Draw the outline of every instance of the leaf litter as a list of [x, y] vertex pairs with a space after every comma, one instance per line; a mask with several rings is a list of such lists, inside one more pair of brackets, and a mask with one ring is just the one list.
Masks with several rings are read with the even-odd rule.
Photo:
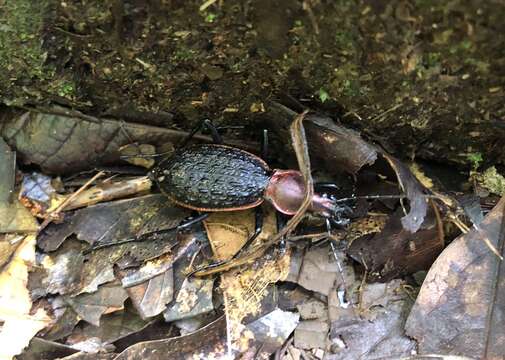
[[[252, 210], [214, 214], [201, 224], [181, 232], [170, 231], [154, 236], [155, 230], [172, 228], [194, 214], [175, 205], [160, 194], [145, 194], [152, 185], [148, 178], [92, 179], [89, 189], [76, 189], [43, 174], [26, 173], [19, 197], [35, 216], [52, 220], [37, 236], [37, 252], [35, 257], [35, 237], [31, 234], [32, 259], [17, 270], [24, 279], [15, 291], [5, 290], [2, 294], [19, 293], [25, 305], [14, 317], [31, 319], [31, 333], [4, 351], [10, 356], [20, 353], [35, 334], [23, 357], [43, 353], [84, 359], [91, 355], [105, 359], [187, 357], [203, 358], [232, 356], [293, 359], [303, 356], [331, 359], [373, 358], [391, 356], [404, 357], [432, 352], [468, 355], [468, 346], [457, 340], [452, 348], [436, 346], [433, 337], [444, 338], [425, 320], [413, 326], [417, 312], [422, 311], [423, 292], [433, 278], [439, 280], [451, 272], [444, 270], [434, 277], [439, 258], [430, 272], [411, 313], [417, 286], [409, 276], [430, 266], [443, 247], [447, 234], [443, 231], [442, 222], [451, 210], [446, 199], [418, 179], [408, 166], [366, 141], [356, 132], [342, 127], [323, 115], [303, 114], [295, 118], [290, 131], [309, 199], [313, 184], [308, 147], [318, 170], [334, 176], [343, 172], [351, 173], [358, 186], [365, 174], [375, 174], [375, 184], [356, 189], [361, 194], [386, 195], [386, 199], [357, 199], [354, 205], [357, 213], [347, 228], [327, 230], [324, 224], [304, 216], [303, 206], [279, 234], [274, 212], [265, 206], [266, 218], [263, 231], [248, 251], [217, 271], [195, 273], [203, 278], [187, 277], [192, 271], [212, 262], [230, 259], [238, 252], [254, 230]], [[59, 112], [55, 114], [25, 113], [2, 125], [2, 135], [25, 161], [38, 165], [47, 173], [68, 173], [118, 161], [118, 146], [135, 143], [177, 142], [185, 133], [83, 116]], [[2, 279], [14, 262], [21, 245], [10, 247], [5, 243], [24, 244], [15, 234], [37, 229], [18, 226], [9, 230], [0, 243], [10, 250], [3, 256]], [[291, 110], [277, 105], [281, 114], [277, 130], [280, 135], [295, 116]], [[500, 331], [494, 326], [487, 334], [491, 345], [487, 354], [499, 354]], [[4, 201], [12, 201], [15, 188], [11, 177], [2, 178]], [[474, 228], [477, 238], [487, 233], [489, 219], [497, 208]], [[85, 254], [88, 248], [120, 242], [138, 236], [148, 241], [120, 243]], [[479, 243], [480, 257], [496, 261], [482, 242], [472, 238], [472, 244]], [[152, 148], [143, 145], [126, 151], [128, 156], [154, 152]], [[283, 238], [291, 245], [284, 251], [273, 245]], [[54, 126], [62, 131], [55, 137], [43, 132]], [[92, 135], [98, 123], [105, 128], [99, 137]], [[40, 124], [31, 143], [22, 140], [35, 129]], [[405, 335], [405, 321], [410, 312], [407, 330], [418, 342]], [[488, 308], [492, 324], [499, 310]], [[490, 235], [489, 240], [500, 250], [503, 246]], [[493, 291], [499, 297], [501, 288], [498, 282]], [[9, 326], [3, 325], [1, 334], [9, 334]], [[36, 224], [32, 214], [26, 212], [26, 218]], [[78, 154], [76, 146], [90, 150]], [[309, 228], [319, 228], [312, 236]], [[429, 336], [420, 334], [424, 326]], [[57, 209], [58, 217], [50, 217]], [[490, 289], [478, 294], [490, 294]]]

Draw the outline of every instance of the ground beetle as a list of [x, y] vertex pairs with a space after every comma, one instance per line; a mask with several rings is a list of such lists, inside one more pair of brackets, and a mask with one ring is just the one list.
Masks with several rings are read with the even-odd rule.
[[[179, 206], [199, 211], [200, 215], [173, 228], [161, 230], [157, 233], [183, 229], [208, 217], [210, 212], [223, 211], [230, 211], [255, 208], [255, 232], [244, 245], [243, 250], [260, 234], [263, 222], [263, 214], [260, 205], [266, 199], [281, 213], [287, 215], [294, 215], [300, 207], [304, 199], [306, 191], [302, 172], [295, 170], [272, 170], [262, 158], [243, 150], [222, 144], [222, 140], [217, 130], [209, 120], [203, 120], [185, 139], [174, 154], [161, 161], [147, 176], [158, 185], [161, 192]], [[314, 193], [308, 210], [338, 225], [343, 225], [349, 221], [341, 216], [350, 209], [346, 206], [339, 205], [334, 197]], [[214, 144], [187, 145], [196, 132], [205, 127], [212, 133]], [[145, 234], [139, 237], [108, 244], [101, 244], [88, 249], [86, 253], [105, 247], [147, 239], [150, 234]], [[266, 130], [264, 131], [262, 142], [262, 156], [266, 157], [268, 143]]]

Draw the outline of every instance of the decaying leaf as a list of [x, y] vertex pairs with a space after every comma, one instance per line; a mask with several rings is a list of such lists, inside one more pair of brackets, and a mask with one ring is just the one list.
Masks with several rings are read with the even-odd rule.
[[0, 204], [7, 203], [11, 203], [13, 199], [14, 185], [15, 181], [16, 153], [12, 151], [2, 138], [0, 138]]
[[144, 167], [148, 169], [154, 166], [155, 160], [152, 155], [156, 154], [156, 149], [153, 145], [147, 144], [127, 144], [129, 145], [122, 146], [119, 150], [121, 158], [130, 163], [139, 166]]
[[11, 233], [15, 232], [24, 233], [28, 233], [37, 231], [39, 225], [31, 213], [16, 199], [10, 204], [0, 203], [0, 232], [5, 233]]
[[0, 137], [0, 233], [27, 232], [35, 232], [38, 228], [38, 223], [30, 213], [14, 196], [14, 189], [16, 161], [16, 153], [11, 151], [4, 141]]
[[115, 279], [113, 271], [113, 262], [107, 257], [93, 256], [87, 262], [82, 252], [88, 247], [74, 237], [70, 237], [57, 251], [47, 254], [41, 254], [37, 258], [37, 266], [31, 274], [29, 287], [32, 295], [37, 297], [44, 296], [48, 294], [69, 294], [76, 295], [81, 293], [92, 292], [96, 291], [99, 285], [109, 282]]
[[9, 359], [18, 354], [26, 347], [33, 336], [51, 322], [51, 319], [43, 308], [32, 309], [32, 302], [27, 287], [29, 269], [34, 266], [35, 258], [35, 235], [26, 235], [16, 250], [8, 264], [4, 266], [0, 275], [0, 320], [1, 324], [0, 333], [0, 359]]
[[86, 322], [81, 322], [73, 332], [66, 340], [66, 344], [73, 346], [73, 345], [87, 341], [94, 338], [99, 339], [100, 342], [104, 344], [111, 344], [116, 341], [127, 336], [137, 332], [142, 329], [147, 325], [146, 321], [142, 320], [139, 315], [127, 307], [124, 311], [117, 312], [102, 316], [100, 322], [100, 326], [95, 326]]
[[252, 340], [247, 349], [242, 356], [243, 358], [247, 358], [247, 355], [254, 356], [254, 359], [268, 359], [270, 355], [280, 348], [298, 324], [300, 315], [290, 312], [277, 309], [246, 325], [246, 330], [252, 334]]
[[432, 204], [428, 213], [418, 232], [412, 233], [404, 228], [401, 223], [403, 214], [401, 208], [390, 216], [381, 232], [358, 238], [351, 243], [348, 249], [348, 254], [364, 266], [368, 273], [368, 279], [372, 281], [388, 281], [394, 278], [428, 268], [444, 247], [444, 237], [443, 228], [438, 209]]
[[[334, 254], [328, 246], [308, 250], [304, 257], [301, 269], [296, 280], [298, 284], [306, 289], [320, 293], [327, 296], [336, 287], [344, 286], [343, 281], [347, 284], [352, 284], [355, 280], [354, 273], [346, 266], [341, 269], [345, 272], [341, 273], [339, 267], [343, 267], [342, 263], [339, 265], [336, 260]], [[341, 279], [343, 275], [345, 280]]]
[[180, 289], [173, 304], [170, 305], [164, 313], [164, 317], [167, 322], [191, 317], [212, 311], [214, 307], [212, 299], [212, 292], [214, 283], [214, 279], [186, 279]]
[[33, 214], [38, 216], [39, 215], [43, 216], [52, 205], [58, 203], [59, 197], [51, 182], [52, 178], [46, 175], [34, 172], [33, 173], [24, 175], [19, 196], [23, 204], [27, 207], [31, 209]]
[[156, 360], [164, 360], [173, 358], [202, 360], [207, 359], [216, 359], [223, 358], [229, 351], [226, 342], [226, 322], [224, 316], [201, 329], [191, 334], [178, 337], [160, 340], [140, 342], [128, 348], [113, 359], [118, 360], [141, 360], [145, 359]]
[[168, 304], [172, 301], [174, 290], [173, 267], [170, 267], [168, 270], [138, 285], [127, 288], [128, 294], [134, 306], [138, 311], [140, 316], [144, 319], [155, 316], [163, 312]]
[[[186, 136], [186, 132], [110, 119], [99, 119], [76, 112], [59, 108], [55, 108], [53, 113], [26, 112], [19, 116], [10, 119], [6, 119], [0, 123], [0, 134], [10, 146], [16, 150], [24, 162], [40, 165], [45, 172], [62, 174], [93, 168], [99, 165], [119, 162], [119, 147], [134, 142], [143, 143], [150, 142], [160, 146], [168, 142], [176, 143]], [[204, 141], [209, 141], [208, 137], [198, 135], [194, 137]]]
[[68, 355], [69, 356], [78, 352], [78, 350], [72, 348], [72, 347], [55, 342], [35, 337], [30, 341], [30, 345], [25, 350], [22, 354], [16, 357], [16, 360], [34, 360], [64, 358], [66, 359]]
[[[71, 213], [63, 224], [53, 224], [40, 234], [38, 240], [38, 246], [47, 252], [56, 250], [67, 237], [75, 233], [80, 240], [86, 241], [90, 244], [96, 244], [108, 243], [136, 236], [156, 230], [175, 227], [190, 214], [188, 210], [178, 207], [167, 201], [166, 197], [160, 194], [154, 194], [136, 198], [95, 205]], [[139, 260], [156, 257], [170, 250], [172, 246], [169, 241], [158, 242], [154, 241], [134, 243], [137, 248], [135, 255]], [[160, 248], [161, 244], [168, 244], [168, 248]], [[168, 233], [167, 237], [174, 235], [176, 233]]]
[[80, 317], [82, 319], [93, 325], [98, 326], [100, 325], [100, 317], [104, 314], [114, 312], [123, 309], [123, 304], [128, 296], [126, 292], [120, 284], [114, 283], [99, 286], [99, 290], [91, 294], [82, 294], [75, 297], [65, 296], [65, 300]]
[[469, 356], [475, 358], [497, 359], [505, 357], [505, 336], [503, 324], [503, 304], [505, 300], [505, 268], [499, 258], [491, 252], [483, 240], [487, 239], [503, 254], [505, 238], [505, 198], [502, 198], [476, 229], [475, 228], [453, 241], [433, 264], [424, 282], [406, 325], [408, 334], [418, 340], [420, 353], [437, 353]]
[[358, 132], [335, 124], [331, 119], [321, 116], [313, 115], [308, 117], [305, 125], [311, 154], [324, 154], [324, 157], [319, 156], [326, 164], [328, 169], [344, 171], [354, 174], [366, 165], [372, 165], [377, 159], [377, 148], [363, 140]]
[[408, 313], [411, 307], [411, 301], [407, 294], [401, 290], [401, 281], [395, 280], [387, 284], [372, 285], [373, 289], [366, 291], [362, 294], [361, 313], [359, 317], [357, 308], [352, 309], [353, 315], [333, 319], [330, 332], [330, 337], [332, 354], [327, 354], [325, 358], [333, 360], [339, 359], [366, 359], [389, 358], [398, 358], [409, 356], [415, 348], [415, 342], [404, 334], [404, 324]]

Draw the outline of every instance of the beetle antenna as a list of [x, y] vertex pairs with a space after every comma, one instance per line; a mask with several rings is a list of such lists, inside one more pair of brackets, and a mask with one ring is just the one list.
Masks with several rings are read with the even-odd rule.
[[[374, 199], [403, 199], [408, 198], [408, 196], [404, 194], [400, 194], [398, 195], [378, 195], [356, 196], [337, 199], [336, 198], [335, 203], [342, 203], [354, 200], [363, 199], [371, 200]], [[420, 195], [421, 197], [431, 199], [435, 199], [440, 197], [436, 195], [435, 195]]]

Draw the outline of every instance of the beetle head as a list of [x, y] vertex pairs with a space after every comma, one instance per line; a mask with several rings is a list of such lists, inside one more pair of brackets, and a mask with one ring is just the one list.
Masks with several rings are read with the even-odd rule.
[[[287, 215], [294, 215], [301, 205], [305, 195], [305, 185], [301, 172], [294, 170], [276, 170], [272, 176], [268, 185], [265, 191], [265, 199], [272, 203], [275, 208], [280, 212]], [[314, 194], [309, 210], [326, 218], [334, 218], [336, 208], [335, 199], [330, 197], [318, 194]]]

